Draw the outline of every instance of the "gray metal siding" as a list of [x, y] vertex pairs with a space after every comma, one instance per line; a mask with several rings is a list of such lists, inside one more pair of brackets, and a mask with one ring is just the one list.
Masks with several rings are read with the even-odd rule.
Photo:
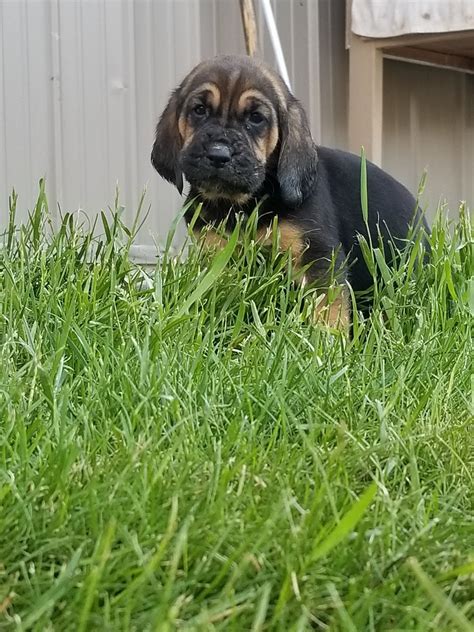
[[151, 211], [139, 237], [139, 244], [152, 245], [158, 235], [166, 232], [180, 199], [175, 191], [155, 175], [149, 159], [156, 120], [178, 78], [182, 77], [201, 57], [198, 0], [167, 1], [65, 0], [8, 0], [0, 2], [1, 39], [0, 56], [0, 184], [1, 224], [5, 227], [8, 195], [14, 186], [20, 195], [19, 219], [25, 219], [34, 201], [39, 178], [45, 175], [52, 216], [58, 217], [57, 202], [64, 211], [81, 210], [90, 217], [113, 203], [117, 184], [127, 221], [131, 223], [144, 187], [148, 188], [147, 201]]

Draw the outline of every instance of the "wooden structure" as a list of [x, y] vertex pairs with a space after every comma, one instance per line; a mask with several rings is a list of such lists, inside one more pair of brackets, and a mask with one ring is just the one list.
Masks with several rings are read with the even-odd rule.
[[240, 0], [241, 15], [245, 41], [246, 53], [252, 57], [256, 54], [258, 49], [257, 30], [257, 25], [253, 0]]
[[348, 135], [349, 149], [357, 154], [364, 145], [368, 157], [379, 166], [382, 161], [383, 83], [383, 59], [388, 58], [443, 68], [451, 69], [474, 74], [474, 29], [454, 32], [404, 35], [396, 37], [378, 39], [361, 37], [352, 33], [349, 34], [350, 55], [349, 66], [349, 108]]

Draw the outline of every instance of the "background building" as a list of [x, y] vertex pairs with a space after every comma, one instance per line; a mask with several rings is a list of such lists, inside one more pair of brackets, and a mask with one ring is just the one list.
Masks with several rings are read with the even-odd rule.
[[[197, 61], [215, 54], [245, 52], [238, 0], [3, 0], [0, 4], [0, 218], [2, 226], [6, 224], [8, 194], [14, 186], [20, 196], [20, 219], [25, 218], [35, 199], [39, 177], [46, 176], [51, 212], [56, 216], [58, 203], [65, 212], [82, 208], [90, 217], [113, 202], [117, 182], [127, 218], [132, 219], [145, 184], [150, 212], [139, 236], [139, 257], [153, 257], [153, 244], [163, 236], [181, 202], [178, 194], [153, 171], [149, 161], [155, 123], [171, 91]], [[474, 200], [474, 75], [386, 59], [384, 65], [383, 166], [415, 192], [424, 168], [429, 172], [424, 200], [432, 215], [440, 199], [446, 199], [451, 209], [456, 210], [460, 199]], [[346, 8], [344, 0], [272, 0], [293, 89], [307, 109], [316, 142], [342, 148], [348, 147], [348, 52], [346, 48]], [[274, 64], [272, 51], [257, 2], [260, 42], [264, 58]]]

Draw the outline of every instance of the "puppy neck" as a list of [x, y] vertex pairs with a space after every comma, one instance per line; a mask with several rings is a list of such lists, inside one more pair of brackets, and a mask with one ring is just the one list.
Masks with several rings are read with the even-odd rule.
[[235, 217], [238, 215], [248, 216], [254, 210], [257, 203], [257, 198], [250, 195], [242, 194], [237, 194], [233, 196], [226, 196], [217, 192], [208, 193], [192, 186], [185, 203], [192, 203], [186, 214], [186, 220], [189, 221], [193, 217], [198, 205], [202, 205], [199, 216], [199, 224], [212, 224], [216, 225], [224, 222], [231, 223], [235, 223]]
[[281, 199], [273, 184], [269, 187], [267, 182], [260, 191], [250, 195], [230, 196], [204, 193], [192, 185], [186, 200], [186, 204], [191, 204], [185, 216], [186, 221], [190, 222], [196, 211], [197, 206], [202, 205], [198, 220], [198, 225], [212, 224], [217, 225], [225, 221], [229, 229], [234, 228], [236, 216], [240, 215], [247, 219], [259, 205], [258, 225], [267, 225], [271, 223], [276, 215], [282, 217], [288, 214], [289, 209], [282, 207]]

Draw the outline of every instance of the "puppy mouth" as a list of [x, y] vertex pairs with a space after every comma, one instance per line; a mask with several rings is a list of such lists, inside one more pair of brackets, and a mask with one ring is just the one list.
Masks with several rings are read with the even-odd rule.
[[227, 193], [231, 194], [246, 193], [250, 193], [251, 189], [248, 182], [244, 178], [240, 179], [239, 174], [232, 172], [226, 174], [222, 168], [216, 173], [212, 173], [208, 175], [202, 174], [195, 183], [201, 190], [217, 194], [222, 194]]

